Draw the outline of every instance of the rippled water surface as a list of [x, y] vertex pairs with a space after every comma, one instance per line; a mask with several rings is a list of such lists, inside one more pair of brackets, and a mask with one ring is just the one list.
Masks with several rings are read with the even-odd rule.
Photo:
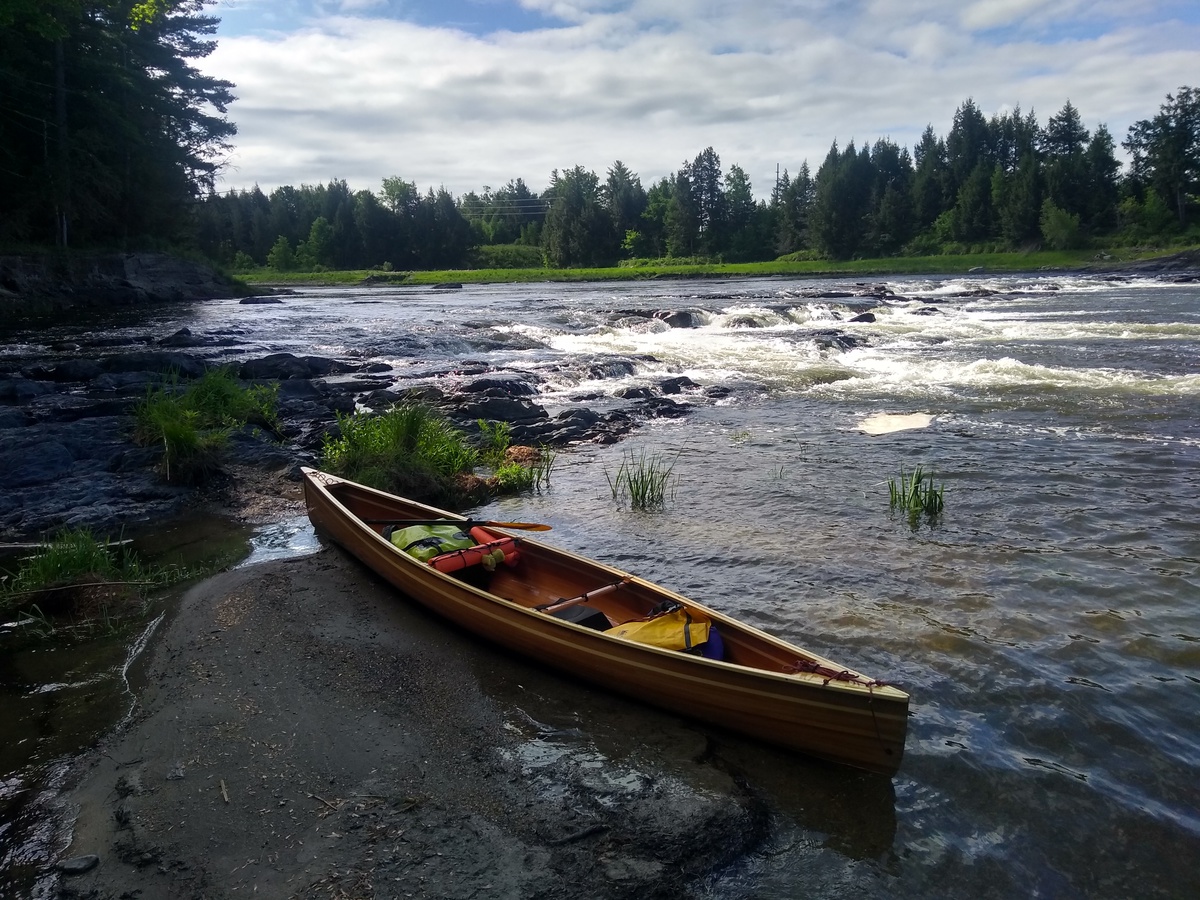
[[[693, 406], [688, 417], [645, 423], [620, 445], [578, 447], [559, 454], [548, 493], [492, 504], [486, 517], [550, 522], [554, 542], [636, 572], [911, 692], [913, 714], [904, 764], [890, 786], [874, 790], [794, 756], [768, 755], [754, 764], [787, 809], [780, 844], [720, 887], [758, 897], [822, 896], [845, 891], [860, 896], [1200, 897], [1200, 309], [1200, 287], [1149, 280], [1044, 276], [889, 281], [890, 296], [863, 300], [852, 282], [771, 280], [572, 286], [486, 286], [445, 293], [400, 288], [302, 292], [277, 305], [204, 304], [129, 328], [163, 335], [179, 327], [232, 340], [208, 354], [233, 360], [280, 350], [391, 363], [398, 385], [431, 382], [448, 388], [482, 366], [524, 373], [551, 414], [572, 405], [619, 409], [618, 391], [685, 374], [699, 386], [674, 398]], [[656, 513], [632, 513], [615, 505], [606, 480], [630, 451], [663, 454], [679, 477], [673, 501]], [[888, 510], [888, 481], [920, 464], [946, 487], [942, 520], [913, 524]], [[859, 425], [883, 413], [931, 415], [929, 426], [870, 437]], [[671, 327], [660, 313], [688, 311], [690, 327]], [[848, 321], [867, 310], [875, 321]]]

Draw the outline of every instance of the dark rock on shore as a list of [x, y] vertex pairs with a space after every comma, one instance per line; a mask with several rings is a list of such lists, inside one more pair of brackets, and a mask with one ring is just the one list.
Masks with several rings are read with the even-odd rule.
[[198, 378], [206, 372], [208, 367], [204, 361], [183, 353], [169, 352], [144, 351], [120, 354], [104, 358], [100, 363], [102, 370], [109, 373], [149, 372], [164, 375], [176, 375], [188, 378]]
[[301, 379], [358, 371], [358, 366], [323, 357], [311, 356], [298, 357], [290, 353], [276, 353], [260, 359], [247, 361], [240, 366], [239, 377], [249, 380], [262, 379], [272, 380]]
[[85, 254], [0, 257], [0, 320], [85, 307], [99, 308], [235, 297], [241, 288], [233, 282], [201, 264], [158, 253], [127, 253], [123, 254]]
[[513, 425], [526, 425], [548, 417], [544, 408], [527, 400], [505, 397], [484, 396], [463, 397], [452, 402], [453, 415], [457, 418], [462, 417], [473, 421], [478, 419], [507, 422]]
[[64, 420], [25, 421], [7, 426], [0, 420], [0, 469], [6, 473], [6, 489], [0, 493], [0, 534], [35, 537], [65, 526], [108, 528], [167, 519], [179, 513], [191, 491], [166, 484], [153, 468], [158, 453], [129, 443], [130, 420], [126, 416], [82, 415]]
[[1155, 258], [1126, 263], [1106, 263], [1097, 267], [1122, 274], [1161, 275], [1172, 281], [1180, 281], [1180, 283], [1191, 283], [1200, 277], [1200, 250], [1190, 250]]
[[474, 379], [458, 388], [461, 394], [475, 394], [504, 397], [529, 397], [537, 394], [537, 387], [529, 381], [532, 376], [508, 372], [490, 373]]
[[[173, 380], [200, 377], [211, 365], [205, 358], [179, 350], [145, 349], [91, 357], [72, 357], [25, 365], [23, 371], [0, 376], [0, 464], [9, 474], [10, 490], [0, 497], [0, 535], [34, 537], [68, 524], [110, 530], [125, 524], [171, 518], [183, 509], [192, 495], [187, 489], [165, 484], [156, 468], [159, 452], [132, 444], [133, 406], [150, 388]], [[281, 470], [315, 460], [327, 433], [337, 433], [336, 415], [352, 413], [359, 404], [380, 411], [405, 401], [431, 402], [468, 433], [477, 432], [479, 420], [509, 422], [514, 442], [555, 447], [581, 442], [614, 443], [646, 419], [687, 416], [693, 406], [667, 397], [697, 390], [698, 386], [685, 376], [663, 379], [658, 387], [639, 386], [616, 392], [625, 405], [605, 410], [570, 408], [551, 416], [537, 400], [536, 377], [527, 373], [487, 371], [487, 366], [465, 367], [469, 379], [450, 392], [429, 383], [398, 389], [388, 366], [373, 366], [323, 357], [278, 353], [243, 361], [237, 372], [242, 381], [279, 384], [278, 409], [282, 423], [278, 436], [247, 428], [232, 434], [226, 455], [232, 464], [263, 470]], [[624, 377], [636, 371], [636, 359], [614, 358], [591, 364], [588, 377]], [[180, 331], [158, 345], [176, 344], [199, 350], [212, 346], [212, 336]]]

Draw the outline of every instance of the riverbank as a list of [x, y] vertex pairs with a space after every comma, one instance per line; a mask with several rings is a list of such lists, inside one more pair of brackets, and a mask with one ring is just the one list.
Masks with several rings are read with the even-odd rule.
[[[60, 876], [60, 896], [93, 898], [264, 897], [353, 897], [660, 898], [700, 896], [771, 840], [770, 818], [779, 813], [760, 777], [786, 762], [770, 751], [733, 741], [727, 747], [683, 721], [602, 696], [501, 652], [444, 624], [402, 599], [339, 550], [327, 548], [310, 557], [228, 571], [190, 590], [160, 628], [135, 676], [135, 711], [128, 723], [86, 756], [70, 802], [79, 810], [67, 858], [87, 873]], [[890, 804], [890, 782], [873, 776], [834, 772], [834, 783], [877, 806]], [[890, 845], [891, 834], [877, 836], [880, 849]]]
[[1186, 272], [1200, 267], [1200, 250], [1191, 249], [1165, 254], [1159, 249], [1127, 248], [1109, 251], [1053, 251], [993, 253], [856, 260], [829, 260], [775, 261], [752, 263], [623, 265], [605, 268], [466, 269], [433, 271], [387, 272], [378, 271], [284, 272], [265, 270], [239, 273], [239, 279], [260, 287], [337, 286], [363, 285], [432, 287], [449, 290], [467, 284], [555, 282], [571, 283], [618, 281], [776, 277], [838, 277], [855, 276], [881, 278], [890, 276], [1040, 272], [1128, 272], [1155, 273]]

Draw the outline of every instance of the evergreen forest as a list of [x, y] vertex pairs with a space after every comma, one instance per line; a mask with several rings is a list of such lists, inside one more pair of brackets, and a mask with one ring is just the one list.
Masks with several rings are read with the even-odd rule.
[[648, 185], [619, 160], [600, 175], [579, 165], [552, 172], [543, 191], [531, 190], [522, 178], [456, 197], [441, 188], [424, 190], [400, 176], [384, 178], [377, 190], [353, 189], [345, 182], [217, 192], [216, 180], [237, 130], [227, 115], [235, 85], [203, 75], [194, 64], [212, 51], [218, 20], [203, 13], [210, 0], [0, 0], [0, 246], [7, 248], [187, 249], [234, 269], [302, 270], [596, 267], [648, 260], [723, 262], [857, 258], [1200, 242], [1200, 88], [1181, 87], [1119, 139], [1130, 164], [1119, 163], [1117, 138], [1102, 123], [1089, 127], [1069, 100], [1044, 122], [1019, 108], [988, 118], [970, 98], [961, 103], [945, 136], [929, 125], [914, 148], [902, 147], [885, 137], [860, 145], [834, 143], [814, 172], [806, 161], [777, 173], [767, 196], [756, 197], [747, 172], [735, 163], [725, 168], [712, 146], [680, 164], [672, 174]]
[[234, 85], [203, 75], [193, 64], [212, 52], [218, 19], [202, 14], [207, 0], [0, 0], [0, 245], [8, 248], [67, 247], [121, 249], [153, 247], [177, 248], [194, 239], [198, 200], [213, 189], [215, 175], [237, 129], [225, 116]]

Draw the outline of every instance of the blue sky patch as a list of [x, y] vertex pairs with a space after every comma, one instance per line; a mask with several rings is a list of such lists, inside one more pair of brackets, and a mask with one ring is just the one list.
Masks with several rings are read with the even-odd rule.
[[220, 35], [228, 37], [275, 32], [290, 32], [315, 19], [336, 15], [379, 18], [410, 22], [426, 27], [444, 27], [479, 36], [503, 30], [518, 32], [532, 31], [563, 24], [557, 20], [524, 8], [515, 0], [341, 0], [220, 0], [208, 9], [208, 13], [221, 19]]

